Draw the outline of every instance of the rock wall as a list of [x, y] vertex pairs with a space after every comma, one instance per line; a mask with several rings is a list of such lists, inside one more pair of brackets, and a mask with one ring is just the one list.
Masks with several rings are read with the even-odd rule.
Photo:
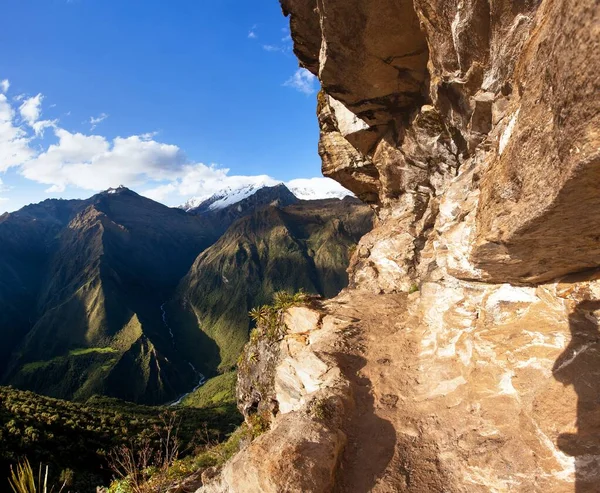
[[[600, 492], [600, 192], [600, 2], [588, 0], [281, 0], [284, 14], [289, 16], [299, 64], [319, 77], [318, 116], [321, 132], [319, 147], [324, 174], [337, 180], [377, 211], [377, 227], [362, 239], [351, 264], [351, 290], [338, 298], [354, 308], [352, 326], [363, 332], [364, 344], [355, 354], [366, 360], [361, 374], [366, 378], [374, 403], [362, 417], [375, 416], [392, 425], [395, 439], [381, 467], [366, 468], [361, 478], [351, 471], [357, 440], [352, 417], [365, 398], [349, 373], [336, 374], [340, 403], [337, 409], [346, 418], [328, 428], [329, 435], [315, 433], [311, 451], [300, 450], [280, 422], [293, 423], [295, 413], [310, 417], [309, 402], [331, 384], [305, 384], [303, 395], [292, 400], [285, 384], [276, 389], [276, 399], [286, 403], [272, 430], [226, 467], [230, 486], [236, 470], [269, 478], [275, 472], [250, 464], [265, 452], [263, 445], [290, 447], [303, 457], [326, 456], [327, 480], [304, 486], [293, 482], [263, 491], [328, 491], [335, 486], [341, 491]], [[337, 365], [343, 369], [340, 346], [347, 335], [340, 329], [317, 349], [308, 344], [277, 368], [278, 376], [318, 354], [338, 354]], [[383, 314], [389, 295], [412, 292], [385, 324], [386, 345], [381, 345], [376, 308]], [[286, 465], [288, 477], [301, 466]], [[232, 491], [260, 491], [237, 485]], [[326, 358], [329, 372], [336, 363]]]

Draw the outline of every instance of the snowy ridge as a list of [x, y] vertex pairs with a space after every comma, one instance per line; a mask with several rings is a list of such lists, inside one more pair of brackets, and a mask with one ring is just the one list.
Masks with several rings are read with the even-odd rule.
[[337, 182], [328, 178], [312, 178], [308, 179], [298, 179], [292, 180], [285, 184], [290, 191], [299, 199], [304, 200], [315, 200], [336, 198], [340, 200], [347, 196], [353, 196], [353, 194], [342, 186]]
[[230, 186], [208, 197], [193, 197], [180, 207], [187, 211], [194, 210], [198, 212], [204, 212], [222, 209], [246, 199], [253, 195], [259, 190], [266, 187], [270, 187], [283, 184], [299, 199], [304, 200], [314, 200], [336, 198], [340, 200], [347, 196], [352, 196], [352, 193], [347, 190], [333, 180], [326, 178], [294, 179], [286, 183], [267, 178], [256, 182], [240, 186]]
[[209, 210], [218, 210], [241, 201], [251, 196], [259, 190], [269, 185], [263, 183], [261, 184], [254, 184], [236, 189], [229, 187], [223, 191], [216, 194], [210, 199], [211, 203], [209, 206]]

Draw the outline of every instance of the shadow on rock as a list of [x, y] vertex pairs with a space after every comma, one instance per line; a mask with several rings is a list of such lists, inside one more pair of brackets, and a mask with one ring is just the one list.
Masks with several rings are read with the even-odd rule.
[[338, 353], [336, 357], [345, 377], [350, 381], [354, 398], [356, 404], [353, 414], [347, 421], [345, 426], [348, 442], [340, 467], [336, 492], [362, 493], [371, 491], [394, 457], [396, 442], [396, 434], [392, 423], [376, 415], [374, 404], [374, 397], [371, 392], [371, 380], [360, 375], [360, 371], [366, 364], [366, 360], [361, 355]]
[[575, 493], [586, 493], [597, 492], [600, 485], [600, 332], [596, 313], [600, 310], [600, 300], [579, 302], [569, 317], [571, 340], [564, 352], [558, 357], [553, 367], [553, 375], [561, 383], [573, 386], [578, 398], [577, 403], [577, 433], [564, 433], [558, 436], [557, 446], [564, 453], [575, 458]]

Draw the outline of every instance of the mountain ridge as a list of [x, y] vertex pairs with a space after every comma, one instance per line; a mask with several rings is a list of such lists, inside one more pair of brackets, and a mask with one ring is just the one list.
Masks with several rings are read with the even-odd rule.
[[[353, 196], [352, 192], [342, 188], [335, 182], [325, 184], [321, 181], [299, 179], [288, 183], [268, 179], [249, 184], [236, 187], [227, 187], [215, 193], [209, 197], [204, 197], [192, 198], [178, 207], [190, 212], [205, 212], [209, 210], [218, 210], [237, 203], [246, 199], [255, 194], [260, 190], [265, 188], [284, 187], [292, 193], [298, 200], [317, 200], [329, 198], [333, 198], [342, 199], [347, 196]], [[291, 184], [296, 182], [296, 186]]]
[[[277, 211], [302, 204], [309, 209], [323, 207], [321, 201], [301, 202], [283, 185], [259, 188], [249, 196], [229, 206], [213, 210], [208, 207], [195, 213], [165, 206], [124, 187], [103, 191], [87, 199], [66, 201], [51, 199], [4, 216], [0, 221], [0, 239], [7, 238], [0, 246], [0, 318], [0, 330], [4, 338], [0, 368], [1, 382], [47, 394], [53, 397], [81, 400], [98, 393], [136, 402], [152, 404], [175, 400], [198, 384], [198, 373], [190, 364], [213, 375], [217, 367], [188, 356], [184, 345], [175, 344], [162, 310], [200, 255], [226, 234], [231, 227], [234, 232], [258, 214], [276, 222]], [[192, 337], [206, 355], [218, 353], [218, 344], [201, 330]], [[247, 309], [240, 306], [238, 316], [247, 320]], [[345, 271], [348, 259], [340, 257], [341, 267]], [[274, 243], [286, 241], [280, 235]], [[257, 234], [250, 241], [259, 242]]]

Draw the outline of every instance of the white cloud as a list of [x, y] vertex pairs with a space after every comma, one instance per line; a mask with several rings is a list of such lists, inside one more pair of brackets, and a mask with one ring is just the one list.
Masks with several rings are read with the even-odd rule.
[[5, 80], [0, 81], [0, 91], [3, 93], [7, 93], [10, 86], [10, 83], [8, 79], [3, 79]]
[[25, 99], [23, 103], [20, 105], [19, 110], [21, 117], [34, 131], [36, 135], [43, 135], [46, 128], [55, 127], [59, 120], [39, 120], [43, 110], [41, 108], [44, 97], [41, 93], [35, 96]]
[[103, 121], [107, 119], [109, 115], [105, 113], [101, 113], [98, 117], [90, 117], [90, 122], [91, 126], [90, 130], [94, 130], [97, 126], [99, 124]]
[[[195, 194], [212, 192], [224, 185], [235, 182], [240, 178], [228, 176], [229, 170], [212, 165], [190, 162], [179, 147], [155, 141], [156, 133], [148, 133], [110, 140], [103, 136], [71, 132], [59, 126], [57, 121], [39, 120], [42, 113], [43, 94], [24, 100], [18, 109], [22, 118], [35, 133], [30, 137], [24, 128], [16, 125], [16, 113], [9, 103], [5, 95], [0, 94], [0, 172], [18, 165], [20, 174], [28, 179], [48, 186], [47, 192], [60, 193], [70, 186], [85, 190], [96, 191], [123, 184], [132, 188], [156, 183], [154, 197], [159, 198], [173, 192], [180, 194]], [[58, 141], [39, 151], [34, 146], [33, 140], [40, 135], [44, 128], [51, 128]], [[97, 124], [108, 116], [104, 114], [89, 120], [92, 125]]]
[[[0, 193], [8, 191], [8, 187], [4, 186], [1, 178], [0, 181]], [[0, 202], [5, 202], [9, 200], [9, 199], [4, 197], [0, 197]]]
[[284, 37], [281, 38], [281, 41], [285, 43], [290, 43], [292, 40], [290, 29], [287, 27], [285, 27], [281, 29], [281, 30], [284, 36]]
[[40, 93], [35, 96], [25, 99], [19, 108], [20, 116], [31, 126], [39, 119], [41, 115], [41, 106], [44, 96]]
[[158, 202], [167, 202], [168, 197], [173, 194], [177, 192], [177, 186], [172, 183], [167, 184], [159, 186], [145, 191], [140, 194], [144, 196]]
[[283, 51], [283, 48], [278, 46], [272, 45], [263, 45], [262, 47], [265, 51], [270, 52], [278, 52]]
[[160, 143], [143, 136], [118, 137], [111, 141], [102, 136], [73, 133], [61, 128], [55, 128], [54, 132], [59, 142], [49, 146], [47, 150], [21, 166], [21, 173], [27, 178], [36, 182], [51, 185], [48, 191], [61, 193], [68, 185], [88, 190], [101, 190], [121, 184], [129, 186], [138, 186], [148, 181], [174, 180], [181, 174], [187, 159], [177, 146]]
[[39, 120], [41, 121], [34, 122], [31, 126], [37, 136], [43, 136], [45, 128], [54, 128], [58, 125], [58, 120]]
[[257, 38], [257, 34], [253, 31], [250, 31], [248, 34], [248, 38], [251, 39], [255, 39]]
[[268, 52], [275, 53], [290, 54], [292, 50], [292, 40], [289, 28], [281, 28], [281, 32], [283, 33], [283, 37], [280, 38], [280, 42], [273, 44], [271, 43], [262, 45], [262, 49]]
[[4, 94], [0, 94], [0, 172], [4, 172], [10, 168], [21, 164], [34, 156], [35, 152], [30, 147], [30, 143], [31, 139], [23, 129], [14, 124], [15, 113]]
[[307, 69], [301, 68], [295, 72], [293, 76], [288, 79], [283, 85], [289, 87], [296, 89], [298, 91], [308, 95], [315, 93], [316, 89], [315, 87], [316, 85], [317, 77], [307, 70]]

